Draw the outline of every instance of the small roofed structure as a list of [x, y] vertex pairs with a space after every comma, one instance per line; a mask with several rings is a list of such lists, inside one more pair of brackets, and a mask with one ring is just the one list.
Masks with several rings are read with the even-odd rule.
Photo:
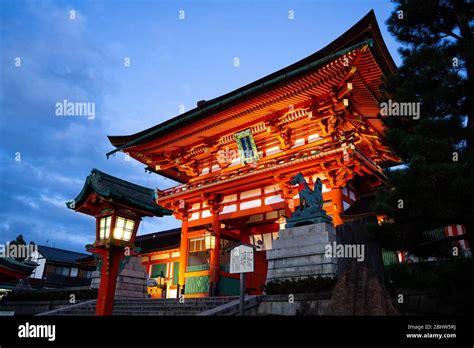
[[128, 182], [100, 171], [94, 168], [86, 179], [83, 189], [75, 199], [66, 203], [67, 207], [76, 211], [89, 215], [95, 215], [105, 208], [112, 206], [123, 209], [132, 209], [138, 214], [144, 216], [158, 216], [171, 215], [171, 211], [161, 207], [156, 204], [154, 191], [145, 187]]
[[[95, 254], [98, 260], [101, 277], [100, 281], [98, 299], [96, 307], [96, 315], [111, 315], [113, 307], [118, 274], [122, 268], [126, 266], [132, 256], [137, 256], [139, 252], [134, 243], [140, 222], [143, 217], [171, 215], [171, 211], [160, 207], [155, 201], [155, 195], [153, 190], [120, 179], [97, 170], [93, 169], [87, 178], [82, 190], [74, 200], [66, 203], [69, 209], [96, 217], [96, 235], [94, 243], [86, 246], [87, 250]], [[143, 288], [146, 280], [141, 278], [145, 272], [136, 272], [132, 280], [136, 286], [132, 285], [135, 289], [119, 289], [122, 297], [133, 297], [136, 289], [140, 289], [141, 285], [139, 283], [143, 280]], [[129, 292], [128, 296], [123, 292]], [[128, 282], [122, 279], [124, 283]]]
[[9, 257], [0, 257], [0, 293], [5, 289], [11, 290], [15, 288], [20, 281], [28, 277], [34, 270], [37, 264], [29, 260], [19, 261]]

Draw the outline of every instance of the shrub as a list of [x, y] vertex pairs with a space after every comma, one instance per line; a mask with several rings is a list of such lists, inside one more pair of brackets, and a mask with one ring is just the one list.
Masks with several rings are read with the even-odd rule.
[[266, 294], [285, 294], [308, 293], [313, 293], [331, 291], [334, 287], [336, 283], [337, 279], [332, 277], [323, 277], [320, 276], [316, 277], [311, 277], [303, 279], [295, 279], [279, 281], [280, 280], [272, 281], [266, 284], [265, 289]]
[[422, 291], [439, 300], [440, 305], [447, 305], [453, 308], [456, 314], [471, 313], [474, 311], [474, 279], [473, 275], [474, 265], [474, 260], [470, 258], [460, 258], [460, 259], [432, 262], [405, 264], [395, 264], [385, 268], [386, 280], [386, 285], [388, 289], [394, 291], [397, 289], [414, 289]]

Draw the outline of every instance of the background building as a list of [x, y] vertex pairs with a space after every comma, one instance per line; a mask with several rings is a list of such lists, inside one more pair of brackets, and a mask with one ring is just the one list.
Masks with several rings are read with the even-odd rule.
[[91, 282], [92, 271], [94, 271], [96, 267], [90, 254], [80, 253], [48, 246], [38, 245], [38, 251], [33, 253], [31, 260], [38, 264], [28, 279], [28, 283], [35, 288], [59, 288], [70, 287], [89, 286]]

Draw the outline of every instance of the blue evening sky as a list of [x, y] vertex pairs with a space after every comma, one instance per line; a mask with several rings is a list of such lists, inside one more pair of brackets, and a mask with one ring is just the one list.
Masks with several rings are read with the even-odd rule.
[[[174, 185], [171, 180], [145, 173], [143, 165], [133, 160], [127, 161], [121, 152], [107, 160], [104, 154], [113, 149], [106, 136], [131, 134], [162, 122], [178, 114], [181, 104], [188, 110], [193, 108], [198, 100], [214, 98], [284, 67], [318, 50], [336, 38], [366, 14], [369, 10], [374, 9], [385, 40], [397, 64], [400, 60], [397, 51], [398, 45], [386, 30], [385, 22], [394, 6], [388, 1], [142, 1], [0, 1], [0, 244], [13, 239], [20, 233], [29, 241], [79, 251], [94, 239], [95, 223], [93, 218], [67, 209], [64, 203], [79, 194], [86, 177], [93, 167], [129, 181], [152, 188], [166, 188]], [[95, 118], [55, 116], [55, 104], [64, 100], [95, 103]], [[139, 234], [148, 233], [178, 227], [179, 223], [173, 217], [147, 219], [142, 222]], [[240, 61], [240, 67], [233, 67], [236, 56]], [[130, 58], [130, 67], [123, 66], [126, 58]], [[294, 11], [294, 20], [288, 18], [289, 11]], [[71, 10], [75, 11], [75, 19], [70, 18]], [[186, 18], [178, 18], [182, 9]]]

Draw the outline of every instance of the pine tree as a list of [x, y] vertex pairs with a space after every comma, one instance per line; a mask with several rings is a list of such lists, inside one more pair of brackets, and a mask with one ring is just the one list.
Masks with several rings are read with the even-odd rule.
[[385, 120], [387, 141], [392, 150], [399, 156], [404, 166], [388, 172], [389, 182], [378, 194], [374, 207], [376, 212], [387, 216], [386, 222], [376, 229], [384, 247], [401, 250], [418, 251], [424, 239], [423, 232], [452, 224], [465, 224], [470, 247], [474, 248], [474, 113], [472, 96], [474, 76], [473, 18], [472, 5], [464, 1], [397, 0], [395, 8], [387, 22], [388, 29], [402, 45], [399, 51], [402, 57], [402, 63], [397, 72], [383, 81], [384, 98], [399, 102], [420, 102], [420, 118], [387, 116]]

